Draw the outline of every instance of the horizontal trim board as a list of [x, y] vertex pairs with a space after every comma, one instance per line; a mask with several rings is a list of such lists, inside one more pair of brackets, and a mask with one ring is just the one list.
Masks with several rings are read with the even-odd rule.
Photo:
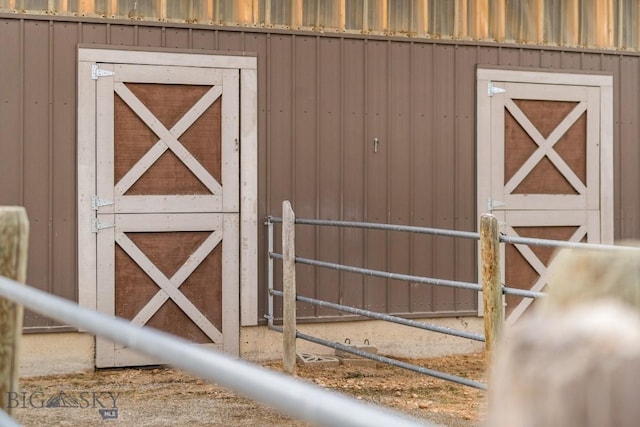
[[222, 196], [216, 195], [185, 195], [159, 196], [115, 196], [115, 213], [136, 213], [173, 212], [180, 213], [193, 212], [197, 213], [208, 212], [223, 212]]
[[[222, 84], [222, 72], [218, 70], [214, 70], [187, 65], [183, 66], [172, 66], [162, 67], [155, 65], [137, 65], [133, 67], [126, 64], [115, 64], [114, 69], [115, 74], [113, 77], [115, 82], [136, 83], [169, 84], [213, 85], [218, 85]], [[93, 61], [88, 62], [93, 63]]]
[[[125, 63], [127, 64], [158, 65], [167, 66], [171, 65], [182, 66], [187, 63], [191, 66], [196, 67], [226, 68], [233, 69], [257, 69], [257, 58], [253, 56], [238, 56], [220, 53], [218, 54], [204, 53], [201, 51], [194, 51], [187, 53], [178, 53], [174, 52], [170, 49], [157, 50], [147, 49], [149, 50], [115, 49], [104, 49], [92, 47], [92, 48], [80, 47], [78, 53], [78, 61], [99, 62], [119, 64]], [[161, 57], [155, 53], [162, 53]]]
[[181, 231], [214, 231], [222, 228], [223, 224], [223, 216], [228, 214], [211, 213], [206, 214], [131, 214], [115, 215], [116, 228], [120, 231], [127, 232], [141, 231], [148, 232]]
[[484, 80], [529, 83], [535, 81], [540, 84], [551, 84], [581, 86], [613, 86], [613, 75], [596, 72], [592, 74], [585, 74], [582, 69], [577, 73], [570, 70], [564, 70], [560, 71], [545, 69], [520, 68], [516, 69], [495, 68], [483, 66], [478, 66], [477, 71], [477, 77]]

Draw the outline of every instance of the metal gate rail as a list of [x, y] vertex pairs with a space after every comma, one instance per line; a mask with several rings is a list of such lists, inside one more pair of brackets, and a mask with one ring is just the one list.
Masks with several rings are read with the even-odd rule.
[[[420, 366], [404, 362], [391, 358], [376, 354], [371, 353], [336, 342], [326, 340], [296, 331], [296, 337], [304, 340], [342, 351], [383, 363], [433, 377], [444, 380], [464, 385], [481, 390], [487, 390], [487, 385], [481, 382], [476, 381], [430, 369]], [[272, 326], [271, 329], [279, 332], [283, 332], [283, 328], [278, 326]]]
[[[296, 300], [302, 302], [353, 314], [379, 320], [386, 321], [420, 329], [432, 331], [477, 341], [484, 342], [485, 340], [483, 335], [473, 333], [464, 331], [460, 331], [455, 329], [432, 324], [399, 317], [338, 304], [325, 301], [297, 295]], [[283, 297], [284, 292], [276, 290], [270, 290], [271, 295]]]
[[[282, 222], [283, 228], [295, 225], [308, 225], [346, 227], [415, 233], [480, 240], [480, 233], [421, 227], [348, 221], [318, 220], [294, 218], [292, 224], [288, 224], [283, 218], [270, 216], [265, 223], [268, 228], [268, 309], [267, 317], [269, 329], [285, 333], [286, 343], [286, 320], [283, 327], [274, 326], [273, 296], [283, 297], [287, 306], [286, 292], [275, 290], [273, 280], [274, 260], [284, 260], [285, 255], [274, 252], [274, 224]], [[294, 294], [293, 301], [297, 301], [362, 316], [467, 339], [483, 342], [486, 338], [482, 335], [403, 318], [325, 301]], [[370, 276], [410, 282], [416, 284], [443, 286], [479, 291], [483, 288], [477, 283], [448, 280], [388, 272], [299, 257], [294, 255], [293, 259], [294, 263], [308, 265]], [[476, 381], [437, 371], [376, 354], [371, 353], [339, 343], [301, 333], [295, 329], [294, 337], [394, 366], [482, 390], [487, 390], [486, 384]], [[291, 350], [284, 348], [285, 371], [293, 358]]]

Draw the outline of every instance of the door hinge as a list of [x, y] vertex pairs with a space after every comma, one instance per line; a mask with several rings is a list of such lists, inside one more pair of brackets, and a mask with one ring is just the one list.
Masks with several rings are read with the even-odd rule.
[[93, 64], [91, 70], [91, 79], [96, 80], [100, 77], [112, 76], [116, 74], [114, 71], [107, 70], [99, 68], [99, 66], [95, 64]]
[[101, 207], [107, 206], [114, 205], [114, 202], [110, 200], [104, 200], [100, 199], [97, 195], [93, 195], [91, 199], [91, 206], [93, 210], [97, 210]]
[[92, 220], [92, 222], [91, 229], [92, 233], [97, 233], [101, 230], [115, 227], [115, 224], [111, 223], [104, 223], [99, 220], [99, 219], [96, 218]]
[[491, 82], [489, 82], [488, 85], [488, 96], [491, 97], [496, 94], [503, 93], [507, 92], [506, 91], [506, 89], [496, 86]]
[[487, 205], [488, 211], [492, 211], [496, 209], [495, 208], [499, 207], [503, 207], [505, 206], [505, 202], [493, 200], [492, 198], [488, 198], [488, 203]]

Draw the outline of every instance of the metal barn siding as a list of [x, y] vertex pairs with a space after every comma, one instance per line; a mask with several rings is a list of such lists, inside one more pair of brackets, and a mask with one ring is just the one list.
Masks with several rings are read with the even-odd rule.
[[[254, 52], [258, 54], [259, 116], [259, 217], [280, 216], [282, 200], [290, 199], [298, 217], [375, 221], [464, 230], [475, 230], [475, 71], [477, 64], [556, 70], [607, 72], [614, 74], [615, 124], [615, 238], [640, 238], [640, 197], [638, 193], [640, 150], [638, 146], [640, 95], [638, 54], [505, 45], [307, 33], [258, 29], [213, 27], [0, 14], [0, 204], [26, 205], [32, 223], [28, 283], [71, 299], [77, 299], [75, 163], [76, 129], [76, 53], [78, 44], [91, 44]], [[476, 244], [470, 241], [382, 232], [302, 226], [298, 227], [298, 255], [377, 269], [468, 281], [476, 280]], [[435, 316], [475, 312], [476, 296], [471, 292], [409, 284], [299, 266], [299, 293], [386, 312]], [[265, 234], [260, 229], [260, 314], [265, 300]], [[310, 319], [337, 315], [330, 310], [300, 305], [299, 316]], [[54, 324], [29, 312], [25, 325], [37, 330]], [[376, 153], [373, 147], [376, 137], [380, 141]]]

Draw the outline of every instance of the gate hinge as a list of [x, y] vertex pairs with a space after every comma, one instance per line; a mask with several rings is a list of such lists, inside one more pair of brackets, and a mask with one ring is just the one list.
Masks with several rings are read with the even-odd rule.
[[107, 206], [114, 205], [114, 202], [110, 200], [104, 200], [100, 199], [97, 195], [93, 195], [91, 201], [91, 206], [93, 210], [97, 210], [101, 207]]
[[488, 211], [492, 211], [496, 209], [495, 208], [499, 207], [503, 207], [505, 206], [505, 202], [493, 200], [492, 198], [488, 198], [488, 203], [487, 205]]
[[92, 220], [92, 222], [91, 229], [92, 233], [97, 233], [101, 230], [109, 228], [114, 228], [116, 224], [110, 223], [103, 223], [98, 219], [96, 218]]
[[112, 71], [99, 68], [98, 65], [94, 64], [91, 68], [91, 79], [96, 80], [100, 77], [112, 76], [116, 73]]
[[488, 85], [488, 96], [491, 97], [496, 94], [503, 93], [507, 92], [506, 91], [506, 89], [496, 86], [491, 82], [489, 82]]

